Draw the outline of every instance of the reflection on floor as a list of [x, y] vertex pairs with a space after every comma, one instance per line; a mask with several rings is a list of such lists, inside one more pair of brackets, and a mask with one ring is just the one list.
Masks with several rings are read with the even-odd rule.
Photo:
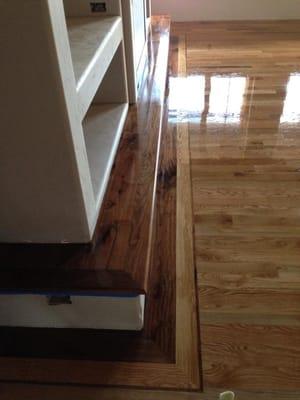
[[186, 56], [186, 73], [171, 80], [170, 91], [171, 114], [178, 124], [188, 124], [189, 130], [191, 170], [192, 179], [195, 250], [198, 284], [204, 389], [223, 388], [262, 391], [300, 391], [300, 97], [300, 21], [267, 23], [234, 23], [176, 24], [174, 31], [185, 46], [182, 57]]
[[[173, 25], [173, 49], [170, 55], [170, 71], [169, 126], [162, 147], [158, 189], [160, 207], [158, 233], [171, 244], [161, 246], [157, 265], [166, 258], [171, 259], [175, 245], [174, 232], [175, 206], [173, 202], [177, 184], [177, 234], [178, 230], [178, 217], [187, 206], [191, 186], [193, 190], [193, 209], [201, 340], [204, 393], [158, 391], [113, 388], [4, 384], [0, 386], [1, 400], [24, 399], [105, 400], [217, 400], [222, 388], [235, 390], [238, 400], [295, 400], [300, 398], [300, 116], [300, 21], [277, 22], [191, 23]], [[192, 324], [177, 322], [178, 330], [187, 343], [190, 338], [187, 329]], [[185, 290], [177, 305], [183, 305], [190, 301], [191, 291]], [[164, 277], [164, 282], [157, 294], [165, 293], [171, 278], [169, 274]], [[161, 367], [153, 363], [153, 373], [160, 381], [163, 377]], [[139, 374], [149, 381], [149, 375], [141, 365]], [[193, 363], [190, 355], [184, 362], [190, 370]], [[191, 229], [186, 223], [186, 229], [182, 229], [180, 239]], [[181, 174], [191, 164], [192, 182], [189, 173]], [[180, 276], [178, 288], [188, 281]], [[193, 264], [191, 255], [185, 264], [189, 266]], [[181, 243], [177, 236], [177, 255]], [[180, 310], [185, 319], [188, 312]]]

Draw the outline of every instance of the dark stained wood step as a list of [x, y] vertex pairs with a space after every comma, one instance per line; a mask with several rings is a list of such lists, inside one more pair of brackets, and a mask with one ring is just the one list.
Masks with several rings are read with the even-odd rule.
[[91, 292], [98, 294], [111, 292], [115, 294], [138, 294], [147, 293], [149, 273], [149, 256], [156, 188], [157, 162], [159, 154], [168, 58], [168, 45], [170, 30], [170, 22], [168, 18], [158, 19], [152, 18], [152, 35], [149, 36], [147, 69], [140, 97], [137, 104], [131, 107], [121, 140], [102, 209], [99, 218], [93, 240], [90, 244], [62, 244], [58, 245], [36, 244], [0, 244], [0, 291], [8, 293], [20, 292], [27, 293], [55, 293], [60, 292], [77, 294]]
[[171, 353], [160, 347], [153, 336], [148, 338], [146, 332], [128, 331], [118, 331], [85, 329], [29, 328], [1, 327], [0, 332], [0, 357], [10, 357], [34, 359], [57, 359], [108, 361], [153, 362], [167, 363], [171, 361], [175, 349], [173, 346]]

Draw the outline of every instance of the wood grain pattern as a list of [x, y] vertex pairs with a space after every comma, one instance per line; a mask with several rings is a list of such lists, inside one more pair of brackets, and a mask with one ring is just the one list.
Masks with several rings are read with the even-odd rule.
[[[217, 387], [227, 385], [232, 388], [241, 387], [261, 391], [265, 388], [271, 390], [295, 390], [299, 385], [300, 370], [299, 361], [300, 352], [299, 343], [299, 328], [279, 326], [257, 326], [253, 324], [240, 325], [235, 320], [233, 324], [211, 325], [206, 325], [202, 332], [203, 358], [203, 362], [205, 366], [205, 377], [207, 386]], [[226, 374], [226, 384], [224, 380], [224, 370]]]
[[[175, 351], [176, 291], [176, 255], [175, 251], [176, 207], [176, 132], [168, 130], [168, 109], [162, 97], [161, 102], [164, 112], [162, 130], [158, 126], [156, 134], [157, 148], [162, 147], [162, 151], [157, 151], [163, 155], [157, 166], [158, 182], [154, 184], [157, 192], [157, 199], [152, 201], [156, 204], [156, 216], [153, 243], [151, 247], [150, 274], [150, 280], [148, 286], [145, 317], [145, 326], [142, 332], [124, 332], [57, 329], [4, 328], [0, 329], [0, 354], [4, 356], [61, 359], [76, 359], [100, 361], [118, 361], [170, 363], [175, 361]], [[90, 290], [93, 283], [96, 293], [99, 287], [100, 276], [92, 275], [93, 271], [72, 271], [73, 289], [86, 287]], [[130, 111], [128, 123], [133, 113], [139, 115], [145, 111], [143, 104], [149, 109], [148, 101], [158, 102], [150, 89], [163, 92], [166, 83], [161, 75], [161, 87], [147, 81], [146, 88], [149, 99], [145, 92], [136, 109]], [[56, 274], [48, 273], [56, 291], [61, 288], [54, 283], [65, 285], [68, 281], [63, 271], [55, 270]], [[148, 124], [147, 118], [143, 115], [139, 122], [140, 132], [147, 128]], [[143, 146], [131, 148], [136, 158], [143, 156]], [[167, 62], [168, 48], [163, 48], [164, 54], [163, 64]], [[33, 275], [38, 284], [41, 280], [42, 269], [39, 274]], [[24, 284], [27, 275], [22, 269], [20, 279]], [[122, 169], [125, 180], [130, 182], [132, 178], [131, 173], [127, 176]], [[153, 58], [154, 67], [162, 68], [161, 62], [156, 65], [155, 53]], [[119, 246], [117, 256], [128, 248]], [[167, 220], [163, 217], [166, 211], [170, 214], [171, 219]], [[173, 141], [173, 151], [169, 151], [169, 143]], [[117, 276], [115, 280], [120, 276], [119, 271], [110, 271]], [[125, 229], [123, 240], [125, 246], [127, 238]], [[175, 169], [169, 170], [169, 164], [175, 165]], [[148, 54], [152, 57], [151, 47]], [[166, 28], [164, 25], [163, 36]], [[148, 76], [148, 81], [153, 75]], [[153, 137], [155, 127], [153, 126]]]
[[[131, 389], [109, 388], [103, 388], [72, 386], [38, 385], [6, 384], [0, 384], [0, 389], [1, 399], [6, 400], [16, 400], [20, 398], [27, 400], [39, 400], [42, 398], [45, 400], [100, 400], [122, 400], [125, 398], [129, 400], [151, 400], [155, 399], [160, 400], [217, 400], [221, 391], [217, 389], [211, 389], [207, 390], [203, 393], [198, 393], [179, 391], [163, 391], [143, 390]], [[284, 392], [268, 392], [266, 391], [262, 393], [257, 391], [235, 391], [238, 400], [253, 400], [253, 398], [260, 400], [299, 400], [299, 392], [286, 391]]]
[[[181, 347], [177, 346], [177, 361], [181, 363], [191, 376], [193, 381], [199, 380], [199, 356], [197, 320], [197, 313], [195, 279], [194, 247], [193, 232], [192, 197], [191, 177], [189, 151], [189, 133], [187, 123], [178, 121], [177, 126], [177, 198], [176, 221], [176, 271], [177, 281], [176, 290], [177, 294], [176, 299], [176, 309], [178, 317], [176, 328], [176, 338], [182, 343], [186, 342], [191, 344], [183, 348], [192, 350], [187, 354]], [[178, 68], [178, 76], [182, 77], [186, 76], [186, 45], [185, 38], [180, 36], [179, 41]]]
[[[48, 399], [94, 399], [115, 400], [126, 399], [191, 400], [197, 399], [216, 400], [221, 389], [233, 389], [240, 400], [295, 400], [299, 398], [300, 383], [299, 358], [300, 345], [299, 318], [299, 269], [297, 261], [300, 257], [297, 239], [299, 234], [299, 203], [297, 186], [299, 179], [299, 118], [289, 122], [280, 123], [286, 96], [289, 74], [299, 71], [300, 25], [298, 21], [284, 22], [230, 22], [175, 24], [173, 31], [175, 37], [171, 41], [173, 50], [170, 56], [173, 71], [180, 69], [183, 79], [186, 74], [202, 74], [209, 77], [233, 74], [239, 76], [246, 74], [248, 81], [243, 98], [242, 112], [234, 123], [223, 118], [221, 123], [209, 118], [209, 103], [212, 87], [211, 82], [205, 83], [204, 108], [201, 118], [194, 115], [187, 121], [188, 112], [169, 124], [169, 132], [173, 133], [162, 146], [163, 151], [158, 186], [158, 197], [161, 208], [157, 220], [161, 226], [154, 229], [155, 234], [164, 234], [168, 219], [161, 216], [168, 210], [162, 204], [169, 204], [173, 210], [174, 178], [182, 190], [177, 194], [181, 205], [189, 207], [190, 190], [192, 188], [195, 247], [201, 332], [201, 352], [203, 360], [203, 393], [145, 391], [133, 389], [0, 384], [1, 398]], [[152, 372], [142, 364], [137, 365], [149, 379], [142, 378], [140, 371], [135, 372], [138, 382], [147, 386], [160, 378], [169, 383], [169, 374], [173, 374], [179, 388], [183, 377], [171, 363], [167, 368], [156, 363]], [[177, 245], [181, 255], [191, 247], [190, 212], [180, 210], [178, 221], [186, 221], [183, 231], [178, 228]], [[155, 240], [161, 246], [157, 266], [162, 265], [164, 252], [172, 258], [173, 237], [165, 233], [171, 245]], [[177, 327], [186, 338], [190, 337], [187, 327], [176, 320]], [[181, 161], [178, 176], [173, 161], [175, 151]], [[181, 302], [186, 300], [195, 306], [188, 293], [182, 291]], [[193, 356], [189, 356], [184, 362], [192, 364]], [[133, 382], [131, 373], [127, 372], [128, 381]], [[189, 275], [181, 281], [191, 283]], [[174, 224], [170, 211], [170, 227]], [[171, 140], [178, 135], [178, 144]], [[190, 164], [191, 176], [185, 167]], [[185, 52], [188, 57], [185, 71]], [[191, 265], [189, 257], [184, 265]], [[218, 88], [220, 98], [223, 89]], [[118, 366], [123, 373], [124, 365]]]
[[299, 157], [299, 115], [296, 98], [292, 94], [300, 76], [300, 21], [278, 22], [227, 22], [175, 24], [176, 34], [184, 37], [187, 44], [187, 75], [199, 80], [197, 92], [194, 96], [191, 88], [183, 94], [196, 100], [184, 110], [189, 131], [191, 172], [192, 179], [195, 249], [201, 330], [204, 393], [224, 388], [257, 392], [268, 398], [272, 396], [263, 393], [273, 390], [279, 398], [288, 399], [290, 391], [300, 391], [299, 354], [300, 349], [299, 328], [300, 298], [299, 284], [300, 268], [299, 215], [300, 193], [298, 188], [300, 164]]
[[158, 156], [164, 101], [170, 22], [168, 18], [153, 19], [152, 40], [149, 45], [148, 76], [144, 83], [138, 104], [131, 107], [121, 140], [110, 180], [92, 243], [84, 245], [20, 245], [0, 244], [1, 267], [0, 272], [0, 290], [10, 291], [45, 291], [50, 292], [56, 289], [79, 292], [84, 291], [145, 293], [147, 289], [149, 266], [149, 252], [155, 195]]
[[[182, 202], [181, 191], [177, 191], [177, 184], [182, 188], [189, 173], [188, 164], [180, 167], [181, 174], [177, 176], [177, 162], [178, 154], [184, 154], [188, 142], [185, 131], [183, 144], [177, 148], [178, 135], [182, 135], [175, 124], [168, 124], [168, 111], [166, 107], [163, 125], [162, 149], [164, 153], [157, 165], [157, 180], [156, 207], [150, 211], [156, 215], [151, 228], [153, 232], [151, 251], [148, 255], [151, 278], [149, 282], [149, 297], [146, 312], [146, 326], [140, 341], [130, 343], [133, 355], [128, 361], [129, 349], [118, 354], [119, 360], [110, 361], [112, 354], [104, 353], [106, 361], [97, 360], [98, 350], [93, 357], [49, 358], [6, 357], [0, 360], [0, 377], [2, 381], [15, 381], [28, 382], [135, 387], [169, 389], [200, 390], [200, 375], [196, 305], [195, 296], [195, 270], [192, 247], [189, 240], [192, 236], [191, 226], [191, 204]], [[168, 49], [165, 37], [168, 18], [158, 18], [154, 27], [156, 41], [160, 37], [164, 47], [160, 47], [160, 42], [156, 42], [162, 58]], [[103, 257], [107, 260], [116, 260], [113, 250], [117, 239], [109, 232], [107, 236], [107, 247], [101, 247]], [[155, 94], [151, 100], [155, 104], [158, 98], [164, 102], [164, 87], [148, 82]], [[144, 159], [148, 154], [139, 153], [138, 142], [146, 139], [132, 134], [132, 141], [126, 144], [133, 146], [137, 157]], [[130, 209], [120, 208], [122, 219], [133, 218], [136, 212], [135, 203], [130, 203], [129, 198]], [[135, 184], [133, 171], [127, 168], [124, 160], [122, 181]], [[119, 248], [130, 252], [126, 247], [127, 234], [132, 235], [124, 222], [123, 240], [118, 243]], [[134, 249], [145, 248], [143, 238], [137, 235]], [[189, 227], [187, 240], [181, 246], [181, 239], [185, 231], [186, 221]], [[170, 63], [170, 71], [177, 76], [177, 63]], [[172, 41], [172, 54], [178, 51], [177, 41]], [[149, 110], [141, 107], [141, 122], [145, 117]], [[106, 215], [115, 216], [115, 208], [113, 204]], [[147, 197], [143, 185], [139, 189], [141, 198]], [[130, 195], [125, 187], [118, 195]], [[143, 177], [145, 186], [148, 179], [148, 171]], [[142, 131], [147, 137], [148, 127], [147, 124]], [[160, 21], [163, 28], [162, 32], [158, 31]], [[118, 196], [114, 189], [111, 197]], [[112, 347], [111, 336], [107, 344]], [[139, 212], [139, 218], [143, 221], [143, 215]], [[176, 218], [180, 226], [176, 229]], [[123, 345], [119, 338], [118, 347]], [[169, 218], [165, 218], [165, 213], [169, 213]], [[180, 199], [181, 206], [176, 208]], [[128, 253], [133, 259], [134, 253]], [[150, 347], [145, 344], [149, 340]], [[179, 48], [184, 48], [183, 42]], [[165, 83], [160, 79], [160, 85]]]
[[[162, 136], [160, 158], [158, 167], [157, 184], [156, 204], [152, 246], [149, 277], [149, 289], [145, 313], [146, 317], [145, 326], [147, 333], [147, 338], [150, 335], [164, 352], [169, 355], [169, 361], [176, 362], [176, 356], [175, 352], [176, 346], [176, 243], [176, 188], [177, 166], [176, 147], [177, 132], [176, 127], [168, 123], [168, 102], [166, 96], [165, 111], [162, 129]], [[178, 73], [171, 63], [169, 70], [171, 74]], [[173, 54], [178, 44], [172, 44], [170, 54]]]

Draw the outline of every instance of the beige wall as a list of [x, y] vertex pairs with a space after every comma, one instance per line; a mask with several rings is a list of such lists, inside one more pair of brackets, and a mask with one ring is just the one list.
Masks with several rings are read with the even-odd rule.
[[228, 20], [239, 19], [243, 20], [248, 19], [291, 19], [300, 18], [300, 0], [212, 0], [152, 0], [153, 14], [170, 14], [174, 20], [180, 21], [197, 20]]

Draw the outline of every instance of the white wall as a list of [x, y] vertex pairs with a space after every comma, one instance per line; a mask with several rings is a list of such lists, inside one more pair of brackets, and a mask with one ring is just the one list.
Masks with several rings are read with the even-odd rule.
[[300, 0], [152, 0], [153, 14], [168, 14], [172, 16], [173, 20], [178, 21], [213, 20], [234, 20], [271, 19], [293, 19], [300, 18]]

